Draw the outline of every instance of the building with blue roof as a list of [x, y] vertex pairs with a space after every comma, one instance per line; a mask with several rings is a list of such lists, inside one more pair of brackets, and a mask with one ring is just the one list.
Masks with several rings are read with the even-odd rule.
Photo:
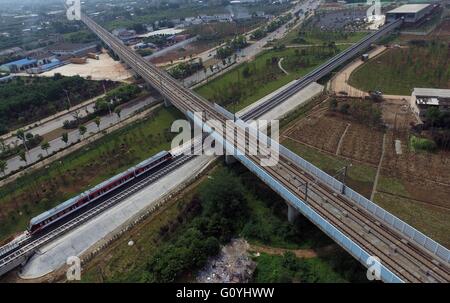
[[43, 64], [33, 68], [31, 68], [30, 72], [34, 74], [37, 74], [45, 72], [53, 69], [60, 66], [64, 65], [65, 63], [57, 59], [52, 59], [49, 63]]
[[28, 58], [24, 58], [19, 60], [7, 63], [0, 66], [0, 70], [10, 72], [16, 73], [18, 72], [25, 71], [32, 68], [37, 66], [37, 61], [36, 59]]

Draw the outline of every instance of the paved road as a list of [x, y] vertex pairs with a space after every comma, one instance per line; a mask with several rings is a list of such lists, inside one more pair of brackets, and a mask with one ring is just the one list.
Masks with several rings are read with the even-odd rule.
[[[85, 137], [92, 133], [96, 133], [120, 121], [118, 117], [115, 113], [101, 117], [99, 129], [93, 121], [85, 125], [87, 129]], [[156, 100], [151, 96], [142, 100], [134, 102], [131, 102], [124, 107], [121, 112], [121, 120], [134, 114], [135, 111], [156, 102]], [[31, 149], [26, 155], [28, 165], [39, 160], [41, 155], [46, 157], [47, 152], [43, 150], [42, 150], [40, 146]], [[25, 162], [21, 160], [19, 156], [17, 156], [7, 160], [7, 168], [5, 172], [7, 174], [18, 169], [26, 164]], [[59, 137], [49, 142], [50, 146], [48, 150], [48, 154], [50, 155], [54, 152], [59, 150], [65, 147], [65, 143]], [[68, 135], [69, 139], [68, 144], [76, 142], [81, 138], [79, 131], [77, 129], [73, 130], [68, 130]], [[62, 126], [59, 124], [58, 128]]]
[[[229, 66], [233, 64], [248, 61], [252, 59], [263, 50], [263, 47], [270, 41], [274, 39], [280, 39], [288, 32], [289, 24], [293, 23], [295, 19], [293, 19], [265, 37], [251, 44], [239, 52], [236, 63], [233, 58], [232, 63], [227, 63], [225, 67]], [[61, 127], [64, 120], [71, 120], [75, 119], [72, 114], [68, 114], [32, 129], [28, 132], [35, 134], [43, 135]], [[185, 86], [190, 86], [202, 81], [208, 77], [221, 71], [214, 70], [212, 73], [208, 68], [206, 74], [203, 70], [185, 79], [183, 82]], [[134, 111], [151, 103], [153, 99], [149, 98], [135, 104], [125, 107], [121, 113], [122, 119], [133, 113]], [[39, 146], [30, 150], [27, 154], [27, 159], [28, 165], [39, 160], [40, 155], [46, 156], [47, 152], [43, 150]], [[26, 164], [17, 156], [7, 160], [7, 168], [5, 174], [18, 169]], [[303, 9], [303, 11], [314, 10], [319, 6], [320, 1], [312, 0], [298, 5], [290, 12]], [[49, 142], [50, 146], [48, 153], [50, 154], [65, 147], [65, 145], [61, 138], [57, 138]], [[113, 114], [101, 118], [100, 130], [118, 121], [117, 115]], [[69, 131], [69, 144], [80, 140], [80, 135], [78, 130]], [[93, 112], [94, 102], [84, 108], [80, 109], [78, 113], [80, 117], [86, 116], [86, 108], [89, 112]], [[85, 136], [92, 132], [93, 133], [98, 132], [98, 129], [94, 122], [87, 124], [87, 131]], [[201, 54], [205, 61], [215, 56], [216, 50], [209, 52], [205, 52]], [[8, 144], [14, 141], [20, 142], [17, 138], [13, 137], [6, 141]], [[304, 20], [304, 15], [300, 15], [300, 22]], [[248, 40], [251, 34], [247, 34]], [[223, 68], [222, 63], [219, 65]]]
[[[77, 112], [79, 118], [83, 117], [87, 115], [86, 111], [90, 112], [94, 112], [95, 101], [81, 108], [58, 117], [33, 128], [26, 130], [26, 133], [31, 133], [35, 135], [39, 135], [42, 136], [62, 127], [65, 120], [69, 120], [70, 121], [74, 120]], [[6, 145], [10, 145], [13, 146], [22, 142], [16, 136], [12, 136], [4, 141]]]
[[[238, 52], [236, 63], [240, 63], [252, 60], [257, 55], [264, 50], [264, 46], [270, 41], [275, 39], [279, 39], [285, 36], [289, 29], [289, 26], [295, 22], [295, 17], [291, 20], [272, 33], [270, 33], [265, 37], [251, 44]], [[208, 68], [206, 73], [202, 70], [186, 78], [183, 82], [185, 86], [190, 86], [203, 81], [208, 77], [215, 75], [225, 68], [231, 65], [229, 63], [223, 66], [221, 62], [218, 65], [221, 70], [215, 70], [212, 72]], [[293, 12], [301, 9], [305, 12], [309, 10], [313, 11], [318, 8], [320, 1], [312, 0], [298, 5], [290, 11]], [[199, 55], [204, 62], [212, 58], [216, 55], [216, 47], [211, 51], [204, 52]], [[300, 14], [300, 18], [299, 23], [304, 21], [305, 17], [304, 14]], [[250, 40], [251, 34], [246, 34], [247, 40]], [[234, 56], [232, 63], [234, 63]]]

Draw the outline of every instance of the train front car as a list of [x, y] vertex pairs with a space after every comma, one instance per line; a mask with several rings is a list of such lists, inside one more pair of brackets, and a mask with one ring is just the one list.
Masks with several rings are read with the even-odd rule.
[[47, 211], [31, 219], [29, 225], [28, 230], [30, 234], [34, 234], [54, 224], [72, 213], [88, 204], [91, 204], [111, 192], [123, 186], [139, 176], [155, 168], [172, 159], [172, 154], [166, 151], [162, 151], [133, 167], [101, 183], [79, 195], [70, 199]]
[[31, 219], [29, 225], [28, 230], [30, 234], [34, 234], [42, 230], [48, 226], [53, 224], [65, 217], [76, 210], [80, 206], [84, 203], [88, 202], [89, 200], [87, 196], [83, 194], [72, 198], [43, 213]]

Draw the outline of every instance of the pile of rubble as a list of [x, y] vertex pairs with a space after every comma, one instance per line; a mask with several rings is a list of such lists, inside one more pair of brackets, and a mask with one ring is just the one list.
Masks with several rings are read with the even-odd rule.
[[216, 256], [209, 259], [207, 264], [197, 275], [197, 281], [203, 283], [244, 283], [249, 281], [256, 267], [256, 263], [251, 258], [250, 254], [248, 253], [249, 245], [244, 239], [232, 239], [230, 243], [223, 247], [220, 253]]

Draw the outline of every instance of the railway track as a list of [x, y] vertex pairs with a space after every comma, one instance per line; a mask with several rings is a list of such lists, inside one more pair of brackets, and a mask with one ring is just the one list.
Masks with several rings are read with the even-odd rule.
[[[353, 236], [356, 242], [374, 255], [379, 257], [383, 263], [389, 264], [393, 271], [400, 276], [404, 277], [406, 281], [419, 282], [423, 281], [432, 282], [445, 282], [450, 280], [449, 269], [444, 263], [433, 262], [433, 257], [426, 253], [423, 249], [405, 241], [401, 235], [378, 221], [373, 219], [373, 216], [366, 211], [358, 207], [353, 203], [341, 195], [335, 195], [328, 187], [321, 183], [316, 182], [315, 178], [309, 174], [302, 173], [295, 169], [290, 165], [284, 165], [275, 169], [269, 168], [268, 170], [279, 177], [283, 184], [295, 191], [299, 192], [301, 198], [306, 201], [312, 208], [323, 216], [329, 218], [338, 226]], [[300, 184], [309, 183], [307, 198], [304, 191], [299, 190]], [[391, 255], [395, 255], [396, 263], [392, 263]], [[286, 159], [284, 161], [280, 161], [283, 165], [290, 160]], [[294, 185], [297, 181], [297, 187]], [[376, 245], [371, 244], [379, 242]]]
[[[305, 199], [298, 187], [294, 184], [296, 181], [311, 184], [309, 200], [313, 209], [324, 218], [333, 224], [355, 242], [367, 251], [380, 258], [381, 262], [405, 281], [416, 282], [446, 282], [450, 281], [448, 265], [445, 261], [440, 260], [415, 244], [405, 240], [403, 236], [388, 226], [381, 223], [371, 214], [361, 208], [344, 196], [336, 194], [334, 190], [323, 184], [294, 164], [282, 155], [279, 162], [280, 168], [262, 167], [266, 172], [301, 199]], [[217, 112], [208, 101], [187, 89], [163, 71], [159, 70], [151, 64], [141, 59], [119, 41], [89, 19], [85, 19], [86, 24], [104, 40], [106, 44], [113, 48], [123, 60], [129, 64], [135, 71], [155, 87], [177, 107], [186, 113], [205, 112], [204, 122], [208, 119], [214, 119], [220, 121], [224, 127], [227, 118]], [[256, 110], [247, 114], [242, 118], [249, 119], [259, 116], [283, 101], [297, 91], [313, 81], [327, 73], [347, 60], [347, 56], [356, 51], [356, 47], [350, 49], [347, 53], [337, 56], [333, 61], [327, 63], [316, 72], [307, 76], [292, 87], [278, 95], [278, 99], [264, 104]], [[373, 40], [401, 24], [401, 20], [390, 25], [375, 35], [371, 35], [358, 45], [370, 44]], [[250, 160], [257, 165], [262, 158], [255, 156], [249, 156]], [[245, 136], [245, 131], [239, 130], [237, 136]], [[292, 178], [286, 175], [287, 171]]]
[[397, 21], [387, 24], [379, 30], [367, 36], [358, 42], [329, 60], [314, 70], [307, 74], [287, 88], [265, 101], [264, 103], [241, 116], [244, 121], [258, 117], [260, 117], [267, 112], [288, 99], [302, 89], [306, 87], [313, 82], [317, 81], [328, 74], [363, 50], [370, 46], [370, 44], [376, 41], [384, 35], [400, 26], [404, 20], [398, 19]]
[[[307, 200], [308, 206], [346, 235], [355, 243], [373, 255], [379, 257], [383, 265], [403, 280], [411, 282], [450, 282], [448, 263], [435, 257], [414, 243], [406, 241], [403, 236], [391, 228], [378, 221], [376, 217], [364, 210], [346, 197], [339, 194], [299, 167], [285, 155], [281, 155], [278, 166], [272, 167], [261, 167], [264, 171], [300, 199]], [[204, 112], [203, 121], [214, 119], [225, 125], [227, 118], [223, 115], [218, 113], [211, 103], [183, 86], [164, 71], [160, 70], [136, 54], [108, 32], [99, 26], [89, 18], [83, 15], [81, 20], [93, 31], [129, 65], [137, 73], [159, 91], [164, 97], [169, 99], [176, 107], [188, 115], [194, 112]], [[103, 210], [117, 203], [168, 172], [169, 167], [174, 170], [182, 162], [188, 161], [194, 156], [180, 156], [164, 170], [152, 177], [138, 182], [128, 189], [95, 208], [76, 218], [68, 222], [45, 235], [12, 251], [0, 259], [0, 274], [6, 259], [18, 258], [57, 237], [99, 213]], [[279, 95], [277, 100], [272, 100], [263, 104], [260, 109], [247, 113], [243, 118], [247, 120], [258, 117], [280, 103], [305, 86], [330, 69], [336, 64], [346, 61], [345, 55], [337, 55], [336, 61], [323, 65], [318, 72], [307, 76]], [[309, 183], [308, 199], [299, 185]], [[247, 156], [257, 166], [262, 157], [257, 156]], [[237, 136], [246, 136], [245, 130], [237, 127]], [[376, 38], [372, 35], [366, 39], [364, 43], [369, 44]], [[245, 153], [247, 147], [235, 145]], [[392, 24], [386, 31], [390, 30], [399, 25]]]
[[54, 239], [59, 237], [80, 225], [90, 220], [99, 214], [153, 183], [165, 175], [173, 171], [177, 168], [195, 157], [194, 155], [178, 155], [172, 162], [132, 184], [131, 186], [120, 189], [119, 190], [116, 195], [107, 199], [76, 217], [53, 229], [46, 233], [35, 237], [29, 235], [15, 247], [9, 250], [5, 250], [5, 246], [0, 257], [0, 275], [11, 269], [5, 268], [9, 264], [16, 264], [13, 262], [26, 258], [36, 250]]

